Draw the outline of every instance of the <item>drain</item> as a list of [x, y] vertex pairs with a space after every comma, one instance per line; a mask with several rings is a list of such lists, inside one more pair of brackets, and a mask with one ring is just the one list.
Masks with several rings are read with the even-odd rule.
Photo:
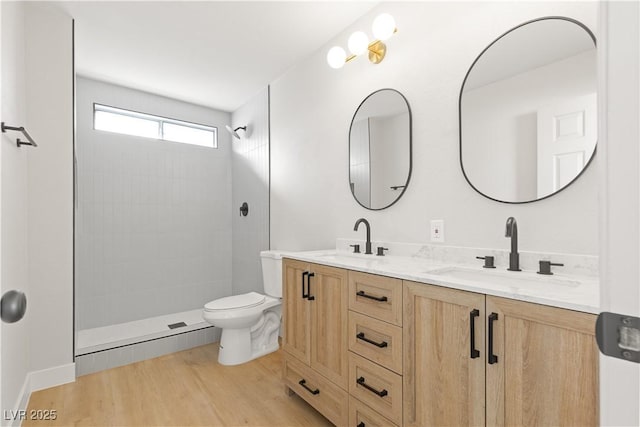
[[182, 327], [186, 327], [187, 326], [185, 322], [179, 322], [177, 323], [170, 324], [167, 326], [171, 329], [174, 329]]

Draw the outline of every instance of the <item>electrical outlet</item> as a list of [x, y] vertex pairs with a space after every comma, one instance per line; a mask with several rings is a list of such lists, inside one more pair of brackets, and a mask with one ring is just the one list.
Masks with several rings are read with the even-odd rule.
[[431, 238], [431, 242], [443, 243], [445, 242], [444, 229], [444, 220], [431, 220], [430, 222]]

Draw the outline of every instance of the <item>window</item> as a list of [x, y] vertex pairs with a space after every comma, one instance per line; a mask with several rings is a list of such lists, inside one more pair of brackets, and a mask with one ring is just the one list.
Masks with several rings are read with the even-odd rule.
[[189, 144], [212, 148], [217, 148], [217, 128], [136, 112], [98, 104], [94, 104], [94, 129], [136, 136]]

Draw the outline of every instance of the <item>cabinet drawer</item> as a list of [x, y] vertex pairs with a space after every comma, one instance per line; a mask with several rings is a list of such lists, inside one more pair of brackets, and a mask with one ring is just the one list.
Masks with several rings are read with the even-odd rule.
[[347, 424], [348, 420], [348, 394], [340, 388], [296, 359], [285, 353], [284, 356], [284, 381], [287, 386], [321, 413], [334, 424], [337, 426], [343, 426]]
[[402, 280], [370, 274], [349, 271], [349, 309], [393, 324], [398, 326], [402, 326]]
[[349, 310], [349, 350], [350, 350], [389, 369], [399, 374], [402, 374], [402, 328], [372, 318]]
[[351, 352], [349, 358], [349, 391], [352, 396], [363, 402], [380, 414], [385, 414], [385, 416], [398, 425], [402, 425], [402, 377], [399, 375]]
[[398, 427], [397, 425], [355, 398], [350, 397], [349, 404], [349, 427], [355, 427], [359, 426], [366, 427]]

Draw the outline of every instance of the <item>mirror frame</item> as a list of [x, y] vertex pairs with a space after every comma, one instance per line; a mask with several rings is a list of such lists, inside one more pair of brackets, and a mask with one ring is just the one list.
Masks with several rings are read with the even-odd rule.
[[547, 16], [530, 20], [516, 26], [503, 33], [482, 50], [472, 63], [467, 72], [462, 83], [459, 96], [458, 108], [459, 118], [459, 156], [460, 166], [465, 179], [470, 186], [478, 193], [486, 198], [500, 203], [513, 204], [521, 204], [530, 203], [546, 199], [559, 193], [573, 184], [587, 169], [591, 163], [597, 152], [598, 141], [596, 139], [595, 147], [593, 153], [579, 174], [574, 177], [575, 178], [558, 190], [543, 197], [524, 201], [508, 201], [496, 199], [480, 191], [470, 180], [465, 171], [462, 156], [462, 100], [465, 84], [471, 72], [478, 61], [484, 54], [488, 50], [497, 42], [512, 32], [526, 25], [545, 20], [563, 20], [577, 25], [587, 32], [592, 40], [597, 50], [597, 43], [596, 38], [592, 31], [583, 23], [575, 19], [562, 16]]
[[[359, 205], [368, 210], [377, 211], [389, 208], [390, 207], [400, 200], [408, 188], [412, 173], [412, 167], [413, 163], [412, 154], [412, 113], [410, 105], [406, 97], [398, 90], [391, 88], [383, 88], [375, 91], [366, 96], [356, 109], [352, 117], [349, 128], [348, 139], [349, 140], [348, 149], [347, 163], [349, 171], [349, 175], [348, 179], [349, 189], [354, 199]], [[350, 185], [351, 181], [350, 155], [351, 151], [351, 132], [357, 113], [364, 103], [372, 96], [381, 91], [392, 91], [397, 93], [404, 101], [407, 107], [409, 118], [409, 168], [406, 181], [402, 190], [395, 199], [394, 201], [387, 205], [379, 208], [368, 207], [362, 204], [356, 197]]]

